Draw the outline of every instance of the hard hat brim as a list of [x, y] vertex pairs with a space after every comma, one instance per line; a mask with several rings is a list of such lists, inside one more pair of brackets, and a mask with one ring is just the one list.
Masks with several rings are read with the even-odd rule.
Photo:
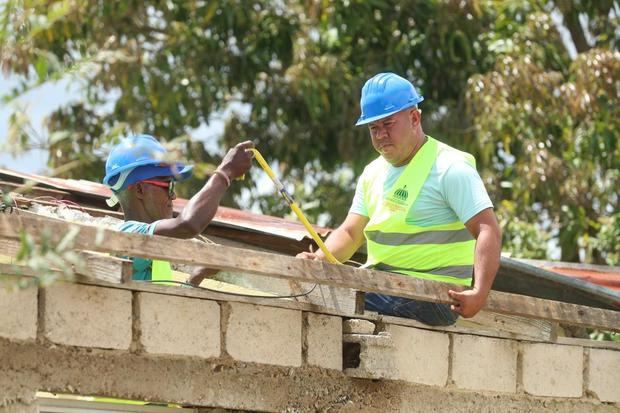
[[[180, 164], [173, 164], [143, 165], [137, 166], [131, 169], [131, 172], [126, 172], [127, 176], [124, 182], [119, 184], [120, 187], [118, 191], [120, 191], [132, 184], [147, 179], [151, 179], [157, 177], [170, 177], [175, 181], [182, 181], [187, 179], [192, 176], [194, 165], [185, 165], [178, 163]], [[109, 177], [105, 178], [104, 183], [109, 186], [114, 186], [119, 178], [120, 174]]]
[[366, 118], [362, 115], [358, 120], [354, 126], [359, 126], [374, 122], [393, 115], [397, 113], [415, 106], [423, 100], [421, 96], [411, 103], [393, 111], [384, 113], [371, 117]]

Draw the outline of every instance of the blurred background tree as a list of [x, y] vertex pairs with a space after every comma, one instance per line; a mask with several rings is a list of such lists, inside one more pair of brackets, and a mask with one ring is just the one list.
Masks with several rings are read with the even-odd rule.
[[[290, 0], [285, 2], [225, 0], [172, 2], [148, 1], [89, 2], [84, 0], [6, 0], [0, 7], [0, 63], [5, 73], [21, 76], [20, 86], [4, 94], [7, 102], [44, 83], [67, 79], [81, 91], [82, 100], [59, 107], [47, 120], [48, 136], [34, 137], [24, 114], [16, 113], [7, 139], [14, 149], [42, 143], [50, 149], [49, 167], [79, 165], [65, 169], [61, 176], [100, 180], [103, 174], [104, 144], [129, 133], [147, 132], [167, 141], [199, 167], [200, 175], [181, 189], [186, 197], [196, 190], [227, 147], [250, 137], [291, 187], [311, 221], [336, 226], [347, 213], [357, 177], [365, 164], [375, 157], [366, 129], [352, 126], [359, 115], [359, 91], [365, 80], [379, 71], [394, 71], [409, 78], [426, 98], [422, 105], [425, 132], [477, 156], [479, 169], [496, 206], [504, 231], [504, 249], [516, 256], [544, 259], [553, 248], [560, 250], [562, 260], [618, 264], [620, 163], [619, 134], [620, 55], [618, 51], [620, 5], [616, 0], [407, 1], [385, 0]], [[281, 216], [290, 213], [270, 188], [256, 187], [263, 172], [257, 169], [223, 202]], [[201, 139], [206, 124], [221, 115], [226, 119], [225, 132], [207, 147]]]

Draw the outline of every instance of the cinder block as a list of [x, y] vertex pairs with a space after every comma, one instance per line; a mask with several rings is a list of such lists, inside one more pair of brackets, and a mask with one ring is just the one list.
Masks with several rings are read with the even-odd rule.
[[132, 313], [131, 292], [126, 290], [57, 282], [44, 290], [44, 334], [46, 338], [53, 342], [66, 345], [115, 349], [128, 349], [131, 343], [132, 335]]
[[230, 303], [230, 312], [225, 337], [225, 346], [228, 354], [237, 360], [242, 361], [287, 366], [301, 367], [301, 348], [302, 344], [301, 329], [301, 311], [276, 308], [236, 303]]
[[373, 334], [375, 330], [375, 324], [370, 321], [361, 319], [351, 319], [343, 321], [343, 333], [348, 334]]
[[386, 331], [391, 334], [394, 345], [394, 362], [398, 372], [396, 379], [416, 383], [440, 386], [445, 386], [448, 378], [449, 356], [449, 336], [445, 333], [430, 331], [409, 327], [388, 325]]
[[220, 307], [216, 302], [198, 299], [147, 293], [137, 293], [139, 313], [140, 342], [147, 353], [160, 354], [185, 355], [207, 358], [220, 356]]
[[518, 349], [516, 341], [466, 335], [453, 335], [452, 370], [452, 378], [458, 388], [472, 390], [483, 390], [515, 393], [517, 380], [517, 361]]
[[592, 392], [603, 402], [620, 402], [620, 351], [600, 349], [589, 349], [589, 376], [587, 382], [587, 389]]
[[581, 397], [583, 392], [583, 348], [575, 346], [567, 346], [554, 344], [535, 343], [531, 344], [523, 344], [522, 368], [523, 372], [523, 388], [526, 393], [539, 396], [568, 397]]
[[349, 345], [346, 348], [348, 360], [344, 361], [345, 365], [351, 364], [355, 364], [355, 358], [356, 348], [350, 344], [354, 343], [359, 345], [358, 365], [354, 367], [345, 368], [345, 374], [351, 377], [371, 379], [388, 379], [393, 380], [399, 378], [399, 372], [396, 365], [395, 358], [395, 349], [391, 334], [386, 332], [381, 332], [376, 335], [356, 334], [347, 334], [343, 335], [343, 341]]
[[330, 369], [342, 370], [342, 343], [343, 339], [342, 328], [342, 319], [338, 317], [311, 313], [307, 313], [307, 328], [306, 333], [307, 355], [307, 363], [310, 365]]
[[17, 340], [32, 340], [36, 338], [37, 330], [37, 286], [32, 286], [21, 289], [17, 288], [16, 282], [17, 278], [13, 277], [0, 276], [0, 337]]

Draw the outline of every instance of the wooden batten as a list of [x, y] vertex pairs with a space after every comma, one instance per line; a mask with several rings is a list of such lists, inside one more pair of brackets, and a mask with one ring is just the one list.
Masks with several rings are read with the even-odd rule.
[[[78, 251], [84, 264], [83, 268], [75, 270], [77, 275], [102, 281], [115, 284], [126, 282], [130, 280], [132, 275], [132, 261], [112, 256], [105, 253], [89, 251]], [[16, 240], [0, 238], [0, 255], [9, 257], [12, 261], [17, 255], [20, 249], [20, 242]], [[13, 273], [9, 271], [10, 267], [4, 266], [5, 274]], [[23, 275], [32, 275], [28, 271]], [[21, 267], [24, 272], [26, 267]]]
[[[75, 249], [97, 251], [126, 256], [139, 256], [232, 271], [245, 272], [289, 280], [315, 283], [342, 288], [356, 289], [429, 301], [448, 303], [450, 300], [447, 293], [449, 289], [460, 289], [462, 287], [374, 270], [363, 270], [319, 261], [301, 260], [286, 256], [217, 245], [209, 245], [188, 240], [181, 240], [165, 237], [151, 237], [135, 234], [127, 234], [86, 225], [74, 224], [27, 214], [2, 214], [0, 218], [0, 237], [18, 240], [21, 228], [35, 238], [40, 237], [44, 229], [50, 234], [60, 237], [73, 225], [80, 230], [75, 239]], [[499, 292], [491, 291], [484, 310], [498, 313], [546, 320], [573, 325], [581, 325], [620, 332], [620, 312]]]

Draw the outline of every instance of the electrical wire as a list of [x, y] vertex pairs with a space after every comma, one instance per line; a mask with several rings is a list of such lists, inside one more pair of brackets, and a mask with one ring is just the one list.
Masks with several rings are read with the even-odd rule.
[[270, 296], [256, 295], [237, 293], [217, 290], [205, 287], [193, 285], [193, 284], [185, 282], [173, 280], [133, 280], [139, 282], [152, 283], [154, 284], [159, 283], [163, 283], [174, 284], [212, 292], [231, 295], [235, 296], [256, 298], [273, 299], [282, 299], [302, 297], [308, 296], [310, 294], [314, 291], [318, 284], [316, 282], [311, 289], [306, 292], [299, 294], [294, 295], [274, 296]]

